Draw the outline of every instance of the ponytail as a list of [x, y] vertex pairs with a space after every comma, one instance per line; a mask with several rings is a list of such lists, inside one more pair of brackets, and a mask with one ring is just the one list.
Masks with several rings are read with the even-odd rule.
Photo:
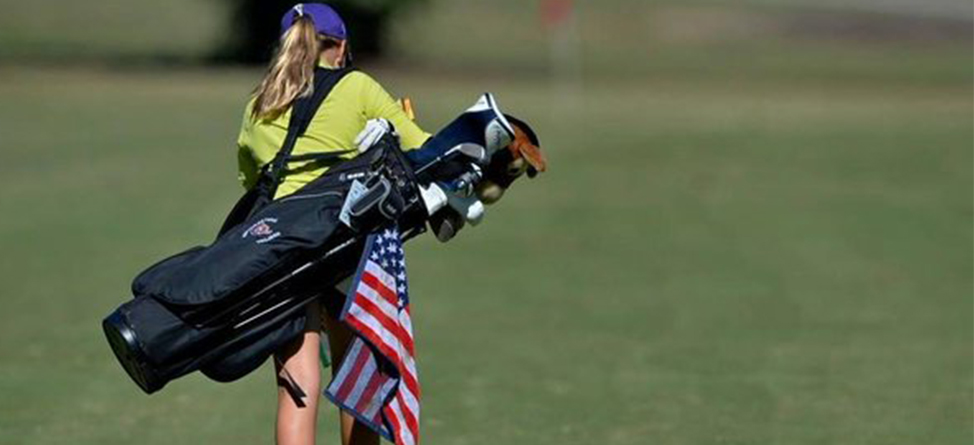
[[311, 94], [313, 87], [314, 68], [317, 64], [322, 48], [313, 22], [307, 17], [299, 17], [281, 38], [280, 46], [265, 76], [255, 91], [255, 100], [252, 111], [252, 117], [256, 119], [273, 119], [280, 115], [298, 98]]

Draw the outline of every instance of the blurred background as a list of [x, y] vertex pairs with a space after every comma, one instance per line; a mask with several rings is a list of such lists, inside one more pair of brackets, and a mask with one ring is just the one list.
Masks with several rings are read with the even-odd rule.
[[[551, 172], [517, 184], [479, 225], [444, 246], [425, 236], [407, 247], [423, 396], [422, 430], [425, 444], [971, 444], [974, 340], [972, 285], [972, 130], [972, 3], [968, 0], [520, 0], [337, 1], [348, 18], [358, 61], [396, 96], [412, 96], [421, 126], [434, 132], [486, 91], [495, 92], [503, 109], [533, 124], [549, 157]], [[0, 444], [272, 444], [275, 381], [269, 366], [227, 386], [189, 375], [151, 397], [143, 395], [117, 364], [101, 334], [100, 320], [125, 299], [133, 276], [162, 257], [210, 241], [241, 189], [236, 180], [235, 142], [244, 105], [271, 48], [280, 14], [292, 1], [0, 0], [0, 406]], [[320, 443], [338, 444], [336, 412], [328, 405], [320, 414]]]

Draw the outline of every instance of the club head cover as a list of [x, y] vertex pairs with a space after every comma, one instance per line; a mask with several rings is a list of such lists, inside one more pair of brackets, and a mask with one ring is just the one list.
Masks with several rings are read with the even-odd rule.
[[428, 222], [431, 229], [438, 240], [444, 243], [449, 241], [464, 227], [464, 218], [461, 214], [451, 207], [447, 206], [435, 214], [431, 216]]

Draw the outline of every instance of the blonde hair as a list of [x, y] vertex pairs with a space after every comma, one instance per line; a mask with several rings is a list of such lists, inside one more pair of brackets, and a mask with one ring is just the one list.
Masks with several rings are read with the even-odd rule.
[[314, 70], [324, 46], [318, 36], [313, 22], [307, 17], [299, 17], [281, 38], [280, 46], [266, 74], [254, 92], [255, 100], [252, 111], [252, 117], [262, 119], [273, 119], [280, 115], [298, 98], [311, 94], [314, 82]]

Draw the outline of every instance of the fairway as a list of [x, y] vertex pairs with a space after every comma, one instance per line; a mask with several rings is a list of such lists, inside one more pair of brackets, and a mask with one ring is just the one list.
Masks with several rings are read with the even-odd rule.
[[[663, 48], [620, 69], [586, 58], [584, 82], [569, 89], [550, 82], [544, 70], [506, 53], [505, 68], [470, 71], [460, 54], [456, 66], [432, 69], [450, 54], [368, 69], [395, 94], [412, 96], [421, 127], [434, 132], [486, 90], [496, 94], [502, 109], [535, 125], [551, 169], [533, 181], [519, 181], [478, 227], [466, 229], [447, 245], [426, 236], [408, 243], [407, 254], [423, 399], [423, 443], [472, 445], [811, 444], [966, 444], [972, 439], [974, 351], [972, 146], [974, 134], [970, 45], [851, 46], [835, 43], [803, 46], [746, 45], [729, 55], [719, 47]], [[215, 384], [197, 374], [175, 381], [154, 396], [144, 396], [117, 365], [101, 333], [100, 320], [129, 296], [131, 278], [162, 257], [210, 240], [242, 189], [236, 181], [235, 141], [246, 96], [262, 73], [246, 69], [23, 68], [0, 66], [0, 329], [0, 444], [272, 444], [276, 394], [270, 365], [230, 385]], [[319, 421], [319, 443], [337, 444], [337, 414], [326, 404]]]

